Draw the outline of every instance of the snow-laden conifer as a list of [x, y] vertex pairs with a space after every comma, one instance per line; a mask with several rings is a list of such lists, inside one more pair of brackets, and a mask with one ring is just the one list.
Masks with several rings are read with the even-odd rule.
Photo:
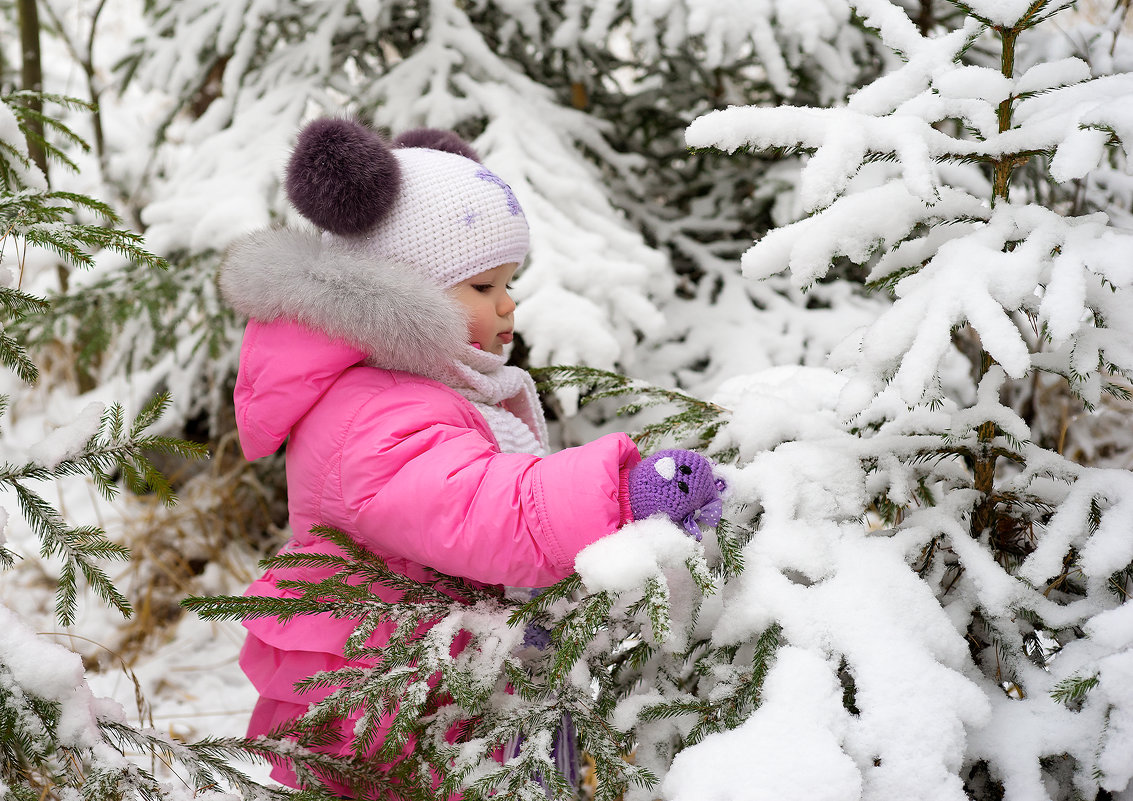
[[[250, 757], [276, 758], [270, 747], [211, 738], [192, 744], [180, 743], [165, 734], [128, 725], [121, 706], [90, 691], [81, 657], [39, 632], [6, 605], [0, 605], [0, 798], [23, 801], [82, 797], [91, 801], [184, 798], [186, 786], [199, 798], [230, 798], [225, 788], [237, 788], [249, 799], [281, 796], [249, 779], [231, 763]], [[175, 501], [171, 485], [150, 460], [158, 453], [171, 453], [187, 459], [205, 456], [204, 446], [148, 432], [168, 406], [168, 397], [158, 395], [128, 421], [122, 405], [90, 402], [72, 419], [31, 444], [17, 442], [6, 429], [1, 443], [0, 489], [17, 509], [0, 509], [0, 569], [9, 570], [17, 559], [35, 557], [7, 547], [11, 511], [18, 511], [41, 546], [39, 556], [47, 564], [58, 563], [55, 616], [62, 627], [74, 623], [80, 591], [85, 587], [116, 612], [128, 617], [133, 606], [104, 569], [105, 563], [129, 559], [129, 551], [94, 525], [72, 525], [44, 494], [43, 482], [84, 475], [104, 498], [114, 497], [123, 485], [133, 493], [152, 493], [167, 505]], [[89, 265], [98, 249], [114, 249], [152, 270], [165, 265], [141, 247], [139, 236], [112, 226], [117, 220], [107, 206], [83, 195], [48, 189], [42, 173], [28, 158], [25, 94], [0, 97], [0, 256], [12, 254], [0, 267], [5, 277], [0, 294], [6, 324], [0, 347], [0, 363], [23, 381], [36, 382], [40, 373], [20, 338], [21, 323], [50, 309], [50, 301], [22, 290], [28, 245], [51, 249], [72, 267]], [[140, 751], [180, 769], [186, 778], [173, 783], [155, 777], [135, 756]], [[86, 146], [68, 127], [50, 116], [42, 116], [45, 128]], [[82, 210], [100, 212], [107, 225], [76, 222], [74, 216]], [[47, 153], [70, 165], [64, 154], [48, 141]], [[8, 411], [8, 396], [1, 396], [0, 415]]]
[[[736, 496], [762, 506], [736, 599], [713, 632], [714, 639], [750, 639], [776, 620], [786, 649], [806, 651], [816, 688], [838, 680], [848, 694], [795, 749], [844, 776], [830, 798], [1058, 798], [1122, 792], [1132, 776], [1120, 757], [1133, 745], [1122, 722], [1131, 713], [1124, 683], [1129, 644], [1126, 607], [1133, 551], [1112, 533], [1128, 525], [1128, 473], [1080, 466], [1033, 442], [1027, 421], [1009, 404], [1013, 385], [1040, 371], [1056, 375], [1088, 409], [1109, 393], [1128, 398], [1133, 338], [1123, 315], [1133, 279], [1119, 256], [1130, 248], [1130, 235], [1101, 211], [1075, 215], [1009, 192], [1019, 168], [1046, 169], [1055, 181], [1082, 179], [1125, 144], [1126, 107], [1133, 85], [1130, 75], [1092, 77], [1088, 64], [1072, 57], [1015, 71], [1014, 56], [1032, 30], [1061, 7], [1038, 2], [965, 4], [966, 22], [951, 32], [926, 39], [900, 10], [886, 2], [855, 2], [856, 13], [906, 62], [851, 97], [844, 108], [734, 108], [703, 116], [688, 128], [690, 145], [724, 148], [797, 148], [809, 154], [799, 186], [811, 216], [767, 234], [743, 256], [744, 273], [755, 280], [787, 270], [800, 287], [812, 285], [841, 257], [869, 268], [868, 282], [893, 293], [894, 303], [836, 352], [826, 389], [812, 394], [829, 429], [798, 429], [739, 468]], [[729, 752], [774, 753], [780, 697], [773, 670], [764, 687], [764, 705], [730, 736], [678, 756], [663, 788], [673, 798], [703, 797], [704, 781], [722, 789], [737, 777], [710, 770]], [[749, 403], [766, 410], [766, 396], [804, 393], [797, 380], [769, 381], [734, 380], [713, 399], [743, 420]], [[991, 39], [1000, 50], [996, 68], [963, 61], [968, 48]], [[767, 766], [785, 782], [795, 762]], [[721, 442], [740, 432], [724, 427]]]

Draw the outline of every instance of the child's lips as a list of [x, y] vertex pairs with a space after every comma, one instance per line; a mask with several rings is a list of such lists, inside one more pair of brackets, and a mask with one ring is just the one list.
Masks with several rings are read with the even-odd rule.
[[505, 344], [510, 344], [513, 339], [513, 332], [508, 331], [498, 334], [498, 337], [501, 342]]

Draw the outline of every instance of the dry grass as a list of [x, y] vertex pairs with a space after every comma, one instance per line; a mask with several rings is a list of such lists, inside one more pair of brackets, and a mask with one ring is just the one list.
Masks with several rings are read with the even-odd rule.
[[167, 508], [152, 497], [126, 498], [126, 515], [121, 540], [132, 552], [131, 562], [115, 580], [134, 605], [135, 613], [122, 628], [114, 648], [129, 666], [183, 615], [179, 603], [186, 595], [241, 591], [254, 578], [248, 567], [258, 557], [277, 546], [282, 540], [282, 527], [286, 522], [286, 495], [282, 485], [283, 471], [278, 459], [252, 464], [246, 462], [239, 450], [234, 433], [228, 433], [212, 449], [212, 457], [203, 469], [194, 464], [182, 465], [183, 476], [172, 470], [170, 476], [178, 490], [178, 504]]

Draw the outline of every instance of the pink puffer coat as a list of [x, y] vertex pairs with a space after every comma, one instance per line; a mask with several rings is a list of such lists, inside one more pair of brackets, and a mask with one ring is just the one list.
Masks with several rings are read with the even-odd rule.
[[[313, 524], [326, 524], [347, 532], [408, 577], [425, 577], [429, 568], [491, 584], [546, 586], [570, 574], [576, 553], [629, 519], [626, 485], [628, 471], [641, 459], [631, 439], [619, 433], [545, 457], [500, 452], [485, 419], [469, 401], [447, 386], [411, 373], [367, 366], [367, 352], [291, 321], [262, 322], [252, 319], [246, 330], [235, 397], [240, 440], [247, 459], [271, 455], [287, 440], [286, 461], [291, 538], [287, 552], [328, 552], [335, 547], [308, 532]], [[293, 684], [317, 671], [345, 666], [341, 651], [353, 625], [325, 616], [300, 617], [282, 624], [273, 618], [246, 621], [249, 636], [240, 663], [261, 694], [248, 733], [254, 737], [303, 712], [320, 694], [295, 695]], [[286, 596], [276, 583], [282, 572], [269, 570], [251, 585], [248, 594]], [[290, 570], [286, 578], [321, 579], [319, 569]], [[272, 776], [293, 786], [293, 773], [277, 767]], [[372, 643], [384, 643], [389, 628], [375, 632]], [[343, 737], [348, 737], [353, 723], [343, 721]]]

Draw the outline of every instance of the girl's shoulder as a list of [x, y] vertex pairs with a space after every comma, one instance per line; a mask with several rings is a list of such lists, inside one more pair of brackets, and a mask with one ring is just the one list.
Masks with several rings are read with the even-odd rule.
[[350, 409], [351, 427], [365, 426], [370, 428], [376, 422], [384, 428], [422, 427], [433, 424], [453, 425], [472, 428], [490, 435], [483, 417], [472, 403], [455, 390], [441, 382], [412, 373], [360, 365], [345, 372], [324, 400], [339, 408], [340, 412]]

